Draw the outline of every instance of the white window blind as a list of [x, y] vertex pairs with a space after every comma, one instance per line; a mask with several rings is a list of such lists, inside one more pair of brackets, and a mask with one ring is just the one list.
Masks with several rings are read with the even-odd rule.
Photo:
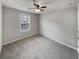
[[30, 17], [25, 15], [20, 15], [20, 32], [25, 32], [30, 31]]

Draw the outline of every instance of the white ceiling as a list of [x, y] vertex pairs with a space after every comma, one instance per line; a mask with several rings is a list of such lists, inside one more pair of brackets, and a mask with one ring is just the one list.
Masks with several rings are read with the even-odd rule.
[[[53, 10], [58, 10], [71, 7], [76, 6], [78, 2], [78, 0], [45, 0], [44, 4], [47, 5], [47, 9], [45, 9], [45, 12]], [[33, 2], [40, 1], [38, 0], [2, 0], [3, 7], [4, 6], [5, 6], [17, 9], [22, 10], [29, 12], [33, 12], [35, 11], [29, 9], [27, 8], [32, 8], [33, 6], [32, 7]]]

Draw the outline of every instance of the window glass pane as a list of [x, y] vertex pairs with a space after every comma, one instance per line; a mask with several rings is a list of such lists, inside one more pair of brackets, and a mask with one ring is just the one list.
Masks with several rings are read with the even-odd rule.
[[20, 18], [20, 31], [23, 32], [28, 31], [30, 28], [30, 23], [29, 22], [30, 20], [28, 16], [21, 15]]

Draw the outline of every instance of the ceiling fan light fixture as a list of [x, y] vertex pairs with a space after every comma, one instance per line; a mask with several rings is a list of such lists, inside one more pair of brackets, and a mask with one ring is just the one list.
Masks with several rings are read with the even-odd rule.
[[42, 12], [38, 9], [33, 10], [37, 13], [38, 13]]

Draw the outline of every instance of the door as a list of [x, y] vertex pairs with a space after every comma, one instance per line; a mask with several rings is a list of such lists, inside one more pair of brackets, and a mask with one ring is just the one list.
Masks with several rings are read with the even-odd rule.
[[2, 7], [1, 0], [0, 1], [0, 52], [1, 54], [2, 44]]

